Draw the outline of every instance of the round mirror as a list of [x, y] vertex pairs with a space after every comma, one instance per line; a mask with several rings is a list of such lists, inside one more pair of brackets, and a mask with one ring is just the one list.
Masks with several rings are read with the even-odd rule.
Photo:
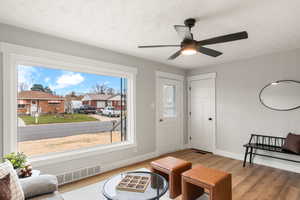
[[300, 83], [299, 81], [289, 80], [280, 80], [282, 81], [277, 81], [269, 84], [264, 87], [260, 92], [259, 97], [262, 104], [267, 107], [274, 110], [282, 111], [286, 111], [295, 109], [300, 108]]

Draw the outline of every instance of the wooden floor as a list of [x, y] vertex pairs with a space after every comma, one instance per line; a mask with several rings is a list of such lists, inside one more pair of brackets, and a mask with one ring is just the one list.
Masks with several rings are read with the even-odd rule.
[[[240, 161], [220, 156], [209, 154], [204, 155], [190, 150], [186, 150], [168, 154], [170, 155], [190, 161], [194, 164], [201, 164], [208, 167], [214, 168], [232, 173], [233, 179], [233, 200], [300, 200], [300, 174], [254, 164], [245, 168], [242, 167], [242, 162]], [[60, 187], [60, 192], [66, 192], [85, 186], [96, 183], [122, 171], [128, 171], [143, 168], [149, 168], [149, 164], [150, 160], [139, 163], [102, 174]], [[176, 200], [180, 200], [179, 196]]]

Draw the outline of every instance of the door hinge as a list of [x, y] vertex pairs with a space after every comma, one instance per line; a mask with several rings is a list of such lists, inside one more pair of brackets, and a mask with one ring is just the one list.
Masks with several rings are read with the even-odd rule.
[[190, 92], [191, 91], [191, 87], [189, 87]]
[[190, 135], [189, 140], [192, 140], [192, 137]]
[[191, 112], [189, 112], [190, 117], [191, 116]]

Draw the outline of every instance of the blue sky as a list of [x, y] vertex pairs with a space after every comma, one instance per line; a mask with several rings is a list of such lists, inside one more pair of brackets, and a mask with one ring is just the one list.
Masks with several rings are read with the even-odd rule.
[[33, 84], [41, 84], [45, 87], [46, 86], [50, 87], [56, 94], [60, 95], [64, 95], [68, 94], [73, 91], [80, 94], [84, 93], [93, 92], [93, 87], [97, 84], [104, 84], [108, 87], [114, 88], [116, 92], [120, 90], [120, 77], [105, 76], [93, 74], [74, 72], [63, 70], [59, 70], [42, 67], [36, 66], [32, 66], [18, 65], [18, 87], [20, 88], [21, 85], [25, 86], [26, 89], [30, 89]]

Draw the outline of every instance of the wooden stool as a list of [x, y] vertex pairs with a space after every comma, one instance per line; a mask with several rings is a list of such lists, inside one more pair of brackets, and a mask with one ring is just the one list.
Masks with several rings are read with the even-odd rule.
[[204, 194], [205, 189], [209, 191], [210, 200], [232, 200], [232, 185], [231, 174], [217, 170], [205, 167], [201, 165], [197, 165], [194, 168], [187, 171], [182, 174], [182, 200], [193, 200], [199, 197]]
[[150, 163], [152, 172], [159, 174], [165, 177], [169, 182], [169, 197], [171, 198], [175, 198], [181, 194], [181, 174], [185, 171], [191, 169], [192, 163], [184, 160], [179, 159], [172, 157], [167, 157], [153, 161]]

